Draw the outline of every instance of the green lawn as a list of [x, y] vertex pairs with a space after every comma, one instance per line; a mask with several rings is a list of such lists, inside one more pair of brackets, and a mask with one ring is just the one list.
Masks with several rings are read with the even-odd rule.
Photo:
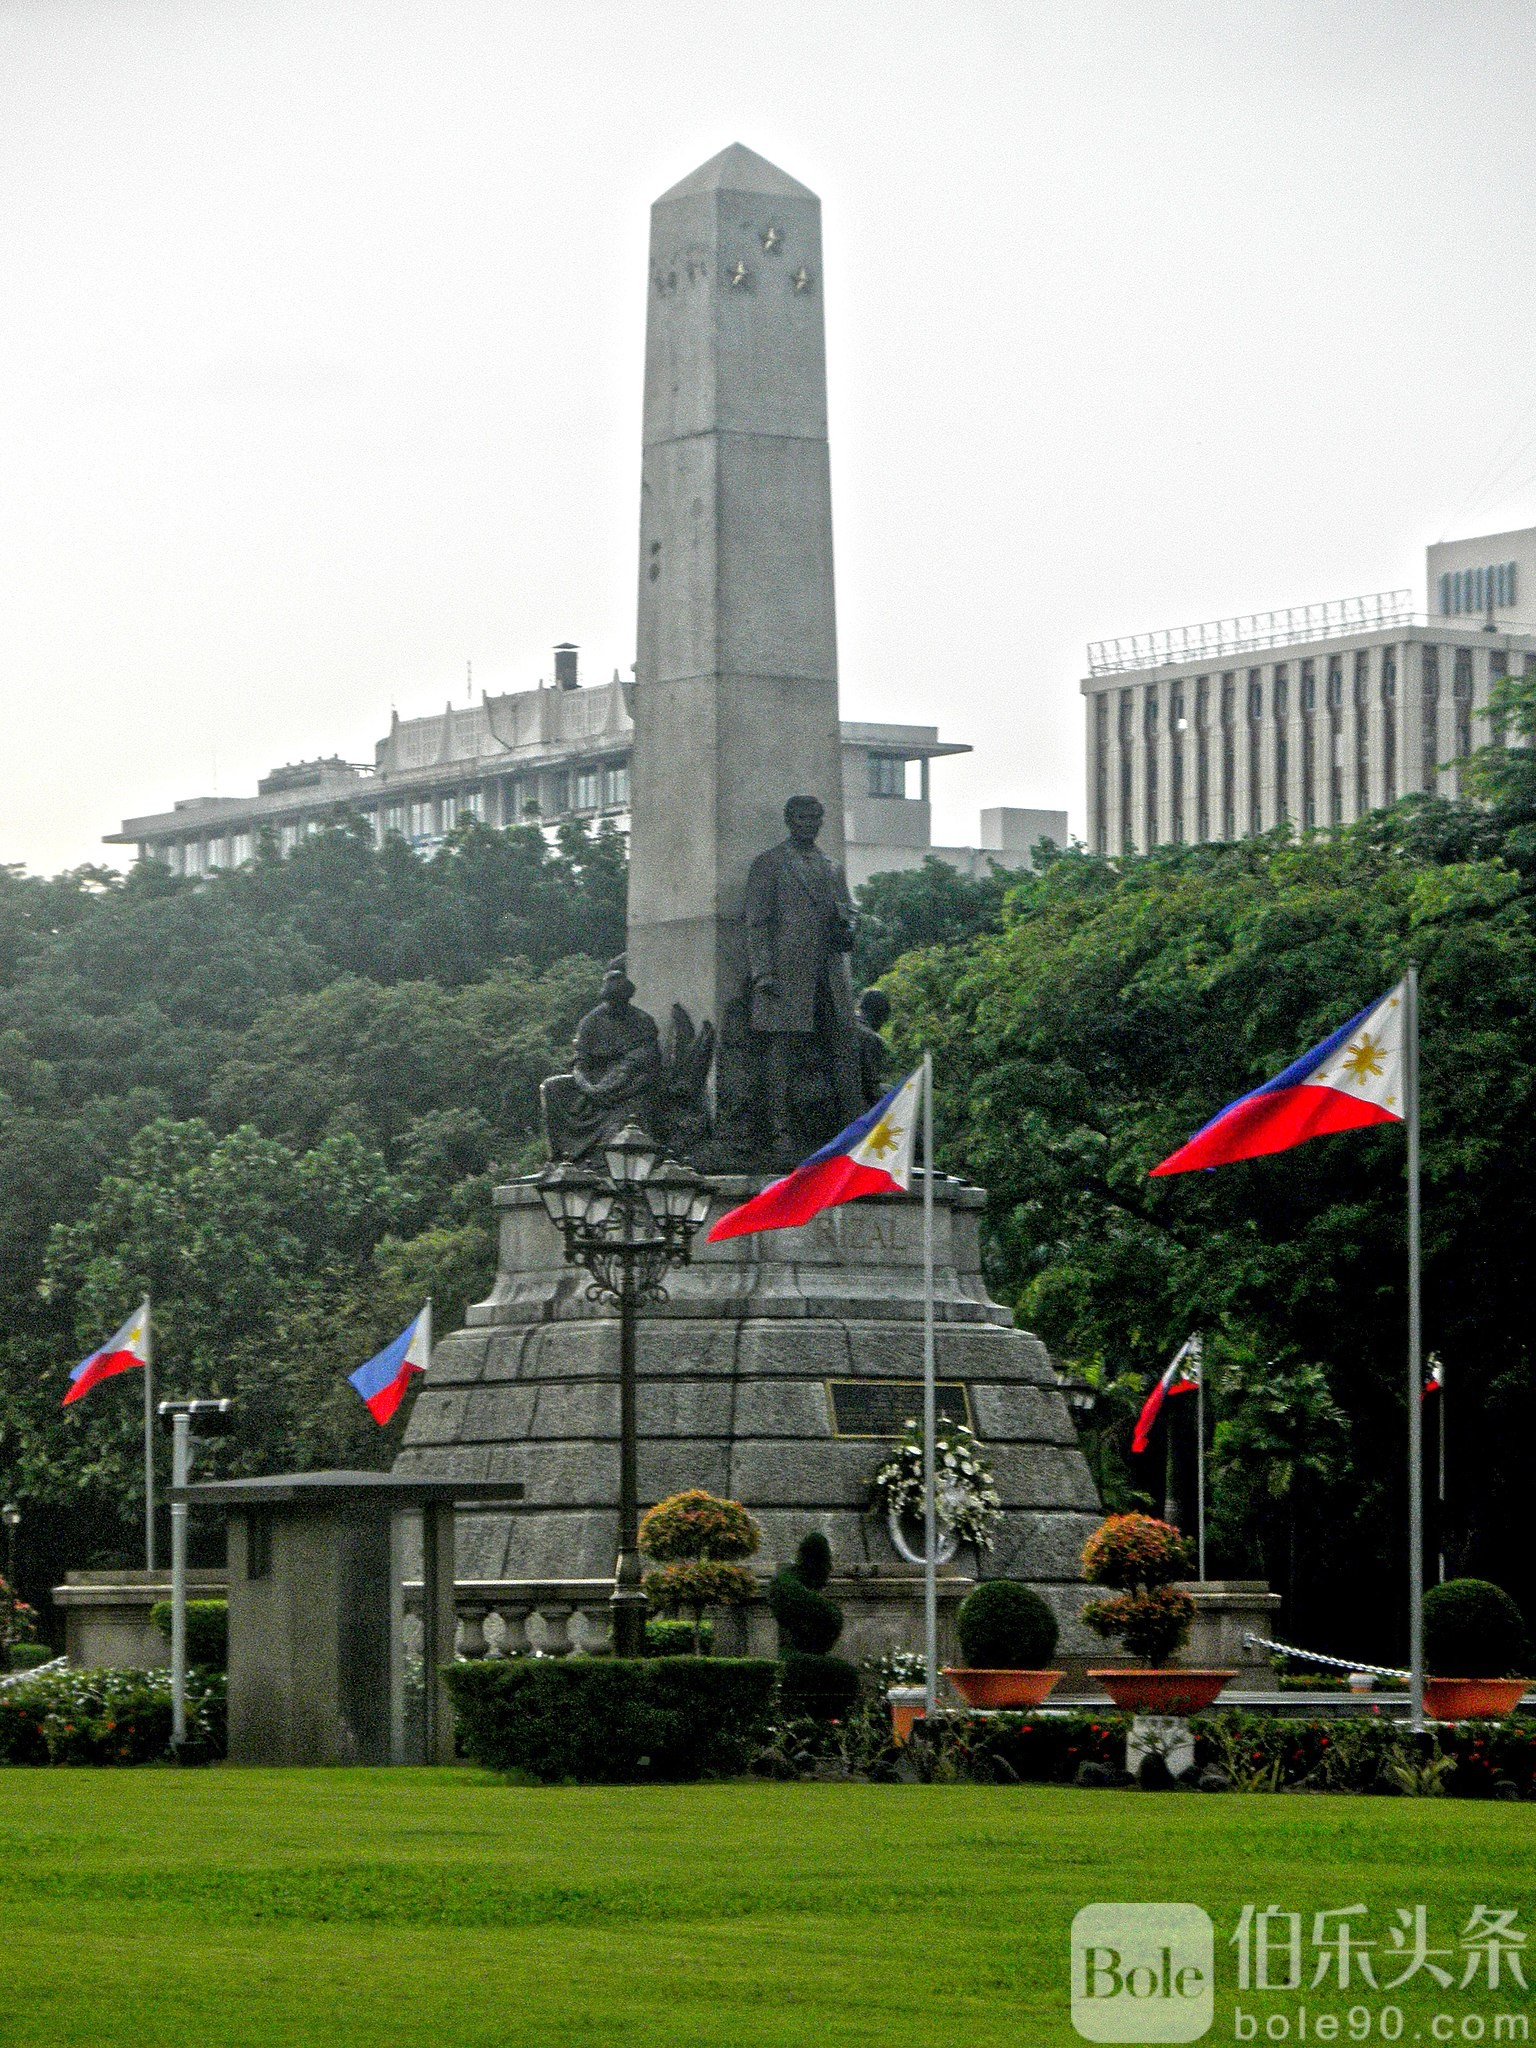
[[[1234, 1965], [1226, 1941], [1246, 1900], [1311, 1912], [1365, 1901], [1379, 1939], [1396, 1906], [1427, 1905], [1435, 1943], [1453, 1945], [1474, 1904], [1536, 1910], [1536, 1807], [1444, 1801], [1168, 1795], [1007, 1788], [736, 1784], [679, 1788], [514, 1790], [474, 1771], [0, 1770], [0, 2042], [222, 2048], [222, 2044], [626, 2044], [816, 2044], [1016, 2043], [1032, 2048], [1076, 2041], [1068, 2013], [1068, 1930], [1077, 1907], [1099, 1900], [1185, 1900], [1205, 1907], [1216, 1921], [1219, 1992], [1212, 2040], [1233, 2039]], [[1435, 2012], [1531, 2012], [1529, 1995], [1454, 1990], [1414, 2003], [1412, 1987], [1371, 2001], [1402, 2004], [1410, 2041]], [[1255, 1996], [1253, 2011], [1291, 2013], [1296, 2001]], [[1352, 2000], [1322, 1991], [1309, 2006], [1346, 2012]]]

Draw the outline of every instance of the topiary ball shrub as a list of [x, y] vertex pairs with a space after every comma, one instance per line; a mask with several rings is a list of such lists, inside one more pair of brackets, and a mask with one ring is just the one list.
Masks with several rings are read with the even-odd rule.
[[805, 1586], [817, 1592], [823, 1591], [830, 1581], [833, 1560], [831, 1546], [826, 1536], [821, 1531], [812, 1531], [802, 1538], [797, 1548], [793, 1566], [794, 1572]]
[[824, 1655], [832, 1649], [843, 1629], [843, 1610], [823, 1593], [807, 1585], [793, 1565], [784, 1567], [770, 1583], [766, 1600], [779, 1629], [781, 1654]]
[[955, 1622], [964, 1664], [972, 1669], [1040, 1670], [1046, 1667], [1055, 1650], [1059, 1631], [1056, 1617], [1042, 1597], [1029, 1587], [1015, 1581], [998, 1579], [980, 1582], [960, 1605]]
[[854, 1708], [860, 1696], [861, 1684], [858, 1668], [846, 1659], [825, 1655], [791, 1651], [780, 1657], [782, 1710], [788, 1718], [805, 1717], [828, 1721], [843, 1719]]
[[1137, 1512], [1110, 1516], [1088, 1540], [1081, 1556], [1087, 1581], [1117, 1589], [1114, 1597], [1089, 1602], [1081, 1612], [1084, 1623], [1106, 1639], [1118, 1638], [1128, 1652], [1156, 1668], [1168, 1661], [1187, 1639], [1196, 1612], [1192, 1598], [1172, 1583], [1187, 1576], [1194, 1567], [1187, 1542], [1172, 1525]]
[[[186, 1602], [186, 1652], [188, 1664], [222, 1671], [227, 1668], [228, 1636], [227, 1603], [219, 1599], [194, 1599]], [[166, 1600], [157, 1602], [151, 1608], [150, 1619], [169, 1643], [172, 1629], [172, 1602]]]
[[1436, 1585], [1425, 1594], [1423, 1606], [1425, 1658], [1428, 1670], [1435, 1676], [1481, 1678], [1525, 1675], [1530, 1665], [1530, 1644], [1523, 1616], [1513, 1597], [1490, 1581], [1465, 1577]]

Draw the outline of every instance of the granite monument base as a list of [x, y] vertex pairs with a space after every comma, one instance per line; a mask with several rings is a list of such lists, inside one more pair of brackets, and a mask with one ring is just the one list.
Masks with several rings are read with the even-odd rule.
[[[921, 1201], [916, 1194], [869, 1197], [825, 1212], [803, 1228], [695, 1246], [694, 1262], [671, 1276], [667, 1301], [644, 1311], [638, 1338], [639, 1487], [642, 1506], [690, 1486], [744, 1502], [764, 1532], [755, 1571], [768, 1578], [813, 1528], [826, 1534], [852, 1610], [844, 1648], [858, 1656], [921, 1645], [910, 1537], [870, 1510], [871, 1480], [907, 1417], [921, 1413], [922, 1339]], [[460, 1516], [455, 1569], [461, 1581], [590, 1580], [612, 1575], [617, 1534], [619, 1334], [614, 1313], [588, 1298], [586, 1273], [571, 1266], [530, 1182], [499, 1188], [500, 1267], [492, 1294], [437, 1346], [395, 1467], [400, 1475], [523, 1483], [526, 1505], [515, 1514]], [[1090, 1653], [1095, 1643], [1080, 1626], [1079, 1550], [1099, 1518], [1098, 1498], [1046, 1348], [987, 1295], [979, 1264], [980, 1191], [940, 1176], [935, 1185], [937, 1365], [943, 1411], [969, 1420], [982, 1443], [1003, 1505], [992, 1549], [955, 1555], [946, 1578], [1017, 1577], [1037, 1587], [1061, 1617], [1063, 1649]], [[714, 1182], [714, 1217], [741, 1202], [761, 1181], [722, 1177]]]

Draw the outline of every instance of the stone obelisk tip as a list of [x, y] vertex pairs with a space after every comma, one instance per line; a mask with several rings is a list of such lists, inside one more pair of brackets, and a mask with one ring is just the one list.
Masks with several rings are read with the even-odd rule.
[[724, 191], [763, 196], [816, 199], [813, 192], [763, 157], [739, 143], [733, 143], [660, 196], [656, 204], [709, 192]]

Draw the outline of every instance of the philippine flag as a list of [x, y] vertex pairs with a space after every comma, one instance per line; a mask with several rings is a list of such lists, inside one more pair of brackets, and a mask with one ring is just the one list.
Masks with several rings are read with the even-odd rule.
[[431, 1303], [429, 1299], [416, 1319], [382, 1350], [349, 1376], [349, 1381], [359, 1393], [377, 1423], [387, 1424], [399, 1407], [411, 1375], [427, 1369], [431, 1352]]
[[70, 1385], [60, 1405], [68, 1405], [82, 1397], [103, 1380], [145, 1365], [148, 1353], [150, 1306], [147, 1298], [129, 1319], [106, 1344], [75, 1367], [70, 1374]]
[[1404, 1118], [1404, 1046], [1405, 984], [1400, 983], [1376, 1004], [1364, 1010], [1272, 1080], [1230, 1104], [1171, 1155], [1150, 1170], [1153, 1175], [1166, 1175], [1224, 1164], [1287, 1150], [1312, 1138]]
[[1132, 1452], [1139, 1454], [1147, 1449], [1152, 1430], [1165, 1400], [1173, 1396], [1199, 1390], [1202, 1361], [1201, 1338], [1197, 1332], [1185, 1341], [1151, 1391], [1135, 1425], [1132, 1441]]
[[708, 1233], [708, 1241], [804, 1224], [824, 1209], [876, 1192], [907, 1192], [910, 1182], [922, 1080], [921, 1067], [890, 1091], [879, 1102], [791, 1172], [721, 1218]]
[[1444, 1392], [1444, 1364], [1436, 1357], [1432, 1356], [1428, 1373], [1420, 1394], [1421, 1402], [1430, 1396]]

